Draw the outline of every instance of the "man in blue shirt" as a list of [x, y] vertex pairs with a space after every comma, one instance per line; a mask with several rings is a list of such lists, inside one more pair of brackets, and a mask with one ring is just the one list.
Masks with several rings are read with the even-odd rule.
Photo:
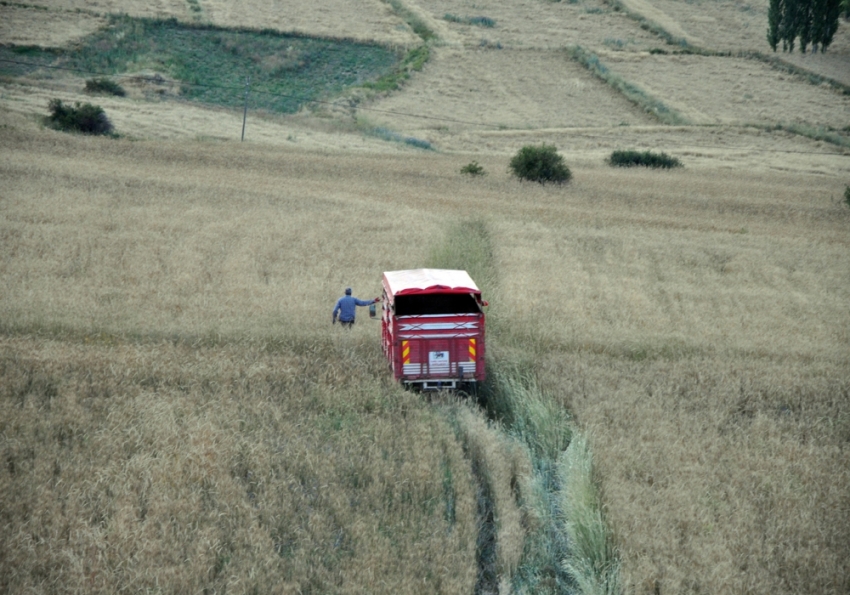
[[352, 296], [352, 288], [346, 288], [345, 295], [338, 300], [333, 311], [332, 320], [334, 325], [337, 321], [337, 316], [341, 324], [350, 328], [355, 323], [355, 314], [357, 306], [368, 306], [381, 300], [378, 297], [371, 301], [361, 300]]

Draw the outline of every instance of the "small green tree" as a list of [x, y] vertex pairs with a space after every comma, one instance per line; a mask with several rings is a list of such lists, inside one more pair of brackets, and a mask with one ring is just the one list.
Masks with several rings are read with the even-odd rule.
[[850, 207], [850, 185], [849, 185], [845, 187], [844, 198], [844, 200], [848, 207]]
[[479, 165], [477, 161], [473, 161], [460, 169], [461, 173], [466, 174], [472, 176], [482, 176], [486, 174], [483, 167]]
[[558, 154], [555, 146], [543, 144], [539, 146], [525, 146], [511, 159], [509, 167], [512, 173], [521, 180], [526, 180], [538, 182], [544, 184], [548, 182], [561, 183], [568, 182], [572, 176], [571, 172], [565, 163], [562, 156]]
[[76, 102], [74, 106], [67, 105], [58, 99], [52, 99], [49, 103], [50, 114], [47, 118], [48, 124], [59, 130], [96, 135], [107, 135], [112, 133], [113, 127], [102, 108], [88, 103], [82, 104]]

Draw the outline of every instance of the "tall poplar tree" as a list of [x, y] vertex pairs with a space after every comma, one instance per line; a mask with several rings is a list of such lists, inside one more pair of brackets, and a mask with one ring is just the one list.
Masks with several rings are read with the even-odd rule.
[[832, 41], [838, 27], [838, 20], [843, 10], [847, 10], [850, 5], [850, 0], [769, 0], [767, 40], [773, 51], [777, 51], [778, 44], [781, 40], [783, 51], [793, 52], [798, 37], [801, 52], [805, 53], [811, 43], [812, 52], [825, 52]]
[[[822, 54], [831, 43], [838, 28], [841, 11], [841, 0], [826, 0], [826, 5], [822, 35], [820, 40], [821, 48]], [[850, 8], [850, 1], [845, 4]], [[846, 16], [850, 16], [849, 12]]]
[[780, 30], [780, 34], [783, 44], [783, 51], [788, 51], [793, 52], [798, 30], [798, 4], [807, 0], [784, 0], [783, 4], [784, 10], [782, 18], [782, 25]]
[[781, 34], [782, 21], [784, 6], [783, 0], [770, 0], [768, 15], [768, 26], [767, 39], [773, 51], [777, 51], [778, 42], [782, 39]]
[[825, 15], [827, 7], [827, 0], [813, 0], [811, 33], [812, 41], [812, 53], [818, 53], [818, 45], [823, 38], [824, 35]]
[[805, 54], [808, 46], [812, 41], [812, 33], [814, 6], [820, 0], [804, 0], [797, 3], [798, 12], [797, 35], [798, 33], [800, 44], [800, 51]]

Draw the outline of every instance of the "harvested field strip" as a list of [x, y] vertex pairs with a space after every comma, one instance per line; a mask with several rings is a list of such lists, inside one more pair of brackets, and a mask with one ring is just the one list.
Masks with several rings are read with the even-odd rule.
[[[784, 123], [779, 119], [784, 117], [793, 123], [837, 128], [846, 126], [850, 98], [827, 86], [812, 86], [806, 79], [777, 70], [770, 65], [755, 59], [678, 54], [674, 55], [644, 55], [636, 58], [622, 59], [610, 55], [608, 67], [627, 80], [639, 80], [657, 96], [662, 96], [668, 105], [674, 106], [696, 124], [720, 124], [741, 125], [752, 122], [764, 124]], [[707, 84], [716, 95], [706, 94]], [[723, 97], [725, 101], [717, 101], [716, 97]]]
[[781, 130], [802, 136], [813, 140], [822, 141], [841, 147], [850, 148], [850, 131], [845, 130], [841, 132], [823, 127], [816, 127], [799, 124], [775, 124], [777, 125], [758, 127], [759, 128], [769, 130]]
[[575, 46], [567, 50], [569, 56], [611, 87], [622, 94], [630, 101], [645, 111], [658, 119], [661, 123], [671, 125], [688, 125], [689, 121], [683, 116], [657, 99], [649, 95], [637, 86], [610, 71], [599, 59], [596, 55], [579, 46]]
[[[813, 72], [799, 66], [795, 65], [779, 56], [771, 55], [760, 51], [748, 50], [720, 50], [695, 44], [684, 37], [677, 37], [660, 24], [630, 8], [621, 0], [603, 0], [615, 10], [621, 11], [640, 25], [642, 29], [649, 31], [664, 40], [666, 44], [677, 47], [668, 52], [672, 54], [686, 54], [716, 57], [733, 57], [754, 59], [768, 64], [775, 68], [798, 76], [814, 85], [827, 85], [844, 94], [850, 94], [850, 85], [839, 81], [834, 78]], [[658, 48], [651, 53], [667, 54], [665, 50]]]

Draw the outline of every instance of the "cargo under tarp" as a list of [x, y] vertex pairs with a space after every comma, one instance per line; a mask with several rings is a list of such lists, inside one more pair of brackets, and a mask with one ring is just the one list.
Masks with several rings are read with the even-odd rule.
[[444, 294], [448, 293], [469, 294], [480, 296], [481, 292], [467, 272], [463, 270], [431, 269], [414, 269], [408, 270], [384, 272], [384, 283], [391, 296], [419, 294]]

